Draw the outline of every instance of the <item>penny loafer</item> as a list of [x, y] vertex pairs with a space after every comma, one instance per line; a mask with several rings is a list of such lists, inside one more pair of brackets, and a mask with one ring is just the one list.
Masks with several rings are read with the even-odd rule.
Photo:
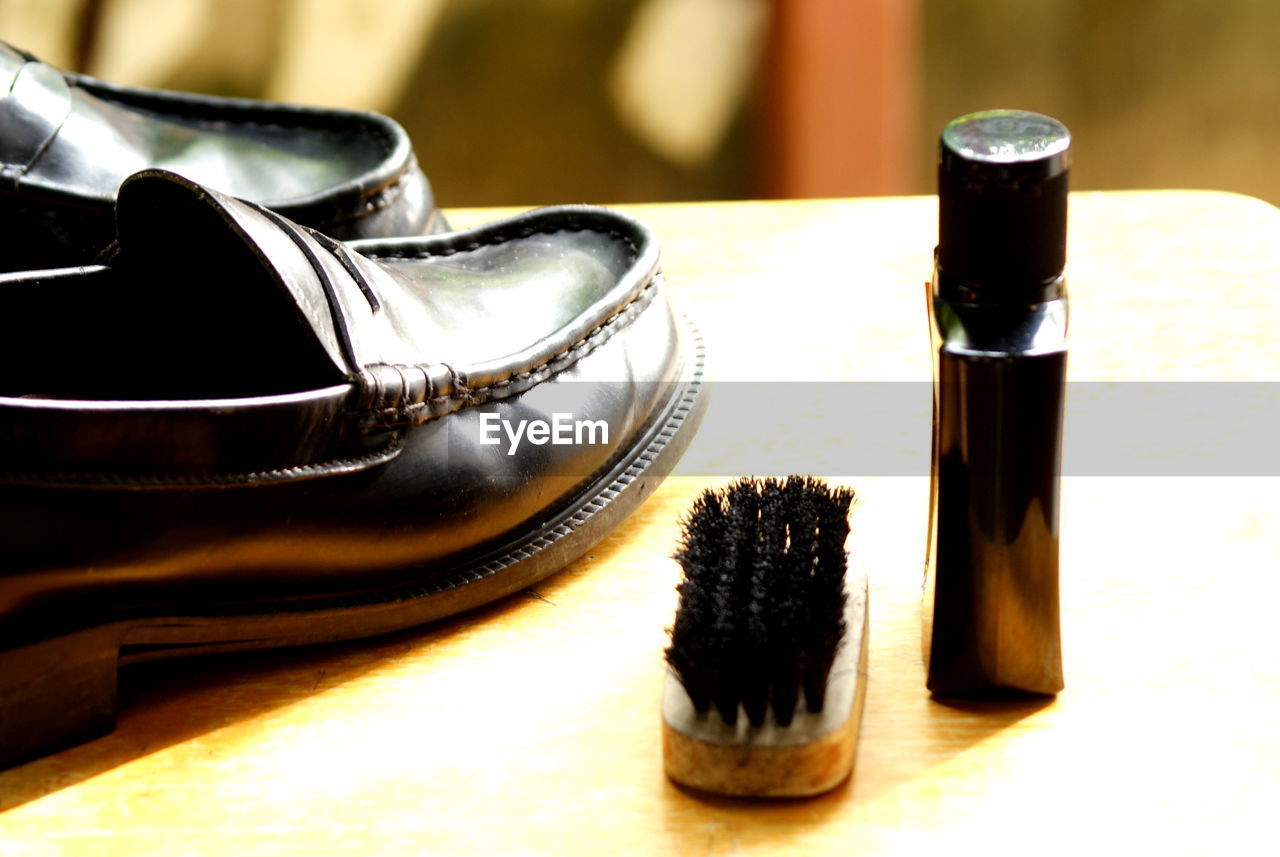
[[130, 173], [151, 167], [164, 168], [221, 191], [261, 203], [299, 223], [341, 239], [423, 234], [448, 228], [434, 207], [431, 189], [416, 161], [406, 133], [395, 121], [375, 113], [328, 109], [119, 86], [77, 74], [60, 71], [13, 47], [0, 44], [0, 114], [0, 229], [6, 237], [0, 248], [0, 265], [5, 271], [87, 264], [113, 237], [112, 211], [117, 188]]
[[702, 413], [701, 347], [666, 301], [655, 238], [645, 226], [619, 213], [587, 206], [551, 207], [474, 229], [434, 236], [341, 243], [171, 173], [149, 170], [127, 180], [119, 191], [117, 252], [107, 265], [0, 275], [0, 366], [0, 728], [0, 765], [13, 764], [111, 729], [118, 666], [156, 658], [348, 639], [396, 630], [465, 610], [528, 586], [567, 564], [613, 528], [654, 489], [686, 447]]

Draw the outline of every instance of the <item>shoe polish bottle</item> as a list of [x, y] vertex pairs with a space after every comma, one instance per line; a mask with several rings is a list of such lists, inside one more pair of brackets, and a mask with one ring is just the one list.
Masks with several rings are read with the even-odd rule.
[[1066, 361], [1067, 295], [1064, 277], [1070, 134], [1053, 118], [1024, 111], [994, 110], [963, 116], [948, 124], [941, 134], [938, 173], [939, 239], [928, 297], [934, 368], [934, 421], [929, 533], [924, 599], [924, 653], [928, 668], [927, 687], [936, 695], [1054, 694], [1063, 688], [1059, 623], [1059, 482]]

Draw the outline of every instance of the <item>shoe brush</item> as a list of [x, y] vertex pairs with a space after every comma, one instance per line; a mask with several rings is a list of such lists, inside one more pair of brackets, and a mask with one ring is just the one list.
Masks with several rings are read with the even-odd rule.
[[854, 492], [807, 477], [790, 477], [783, 481], [743, 479], [720, 491], [708, 490], [698, 497], [685, 520], [682, 540], [675, 557], [685, 573], [665, 659], [669, 667], [663, 695], [663, 745], [665, 770], [675, 783], [725, 795], [789, 797], [817, 794], [840, 784], [852, 769], [866, 683], [867, 589], [865, 575], [847, 575], [846, 541]]

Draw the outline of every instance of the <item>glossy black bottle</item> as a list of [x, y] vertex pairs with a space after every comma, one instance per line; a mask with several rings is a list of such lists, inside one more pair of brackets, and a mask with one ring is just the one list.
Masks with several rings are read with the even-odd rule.
[[938, 173], [939, 239], [928, 301], [934, 359], [934, 433], [924, 617], [928, 688], [938, 695], [979, 695], [1012, 691], [1052, 695], [1063, 688], [1059, 619], [1059, 484], [1066, 361], [1067, 295], [1064, 277], [1070, 136], [1056, 119], [1023, 111], [1000, 110], [971, 114], [950, 122], [941, 135]]

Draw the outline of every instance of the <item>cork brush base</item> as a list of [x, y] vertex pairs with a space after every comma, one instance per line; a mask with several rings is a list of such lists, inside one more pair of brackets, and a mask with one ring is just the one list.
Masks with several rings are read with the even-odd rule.
[[845, 615], [846, 631], [830, 674], [824, 707], [821, 712], [809, 713], [801, 698], [790, 726], [779, 726], [770, 710], [762, 726], [751, 726], [741, 712], [735, 725], [728, 725], [714, 709], [698, 713], [680, 681], [668, 670], [663, 695], [663, 749], [666, 774], [676, 783], [698, 790], [732, 796], [761, 797], [800, 797], [818, 794], [834, 788], [849, 776], [854, 762], [857, 739], [867, 682], [868, 616], [868, 589], [865, 575], [851, 570], [846, 585], [848, 596]]

